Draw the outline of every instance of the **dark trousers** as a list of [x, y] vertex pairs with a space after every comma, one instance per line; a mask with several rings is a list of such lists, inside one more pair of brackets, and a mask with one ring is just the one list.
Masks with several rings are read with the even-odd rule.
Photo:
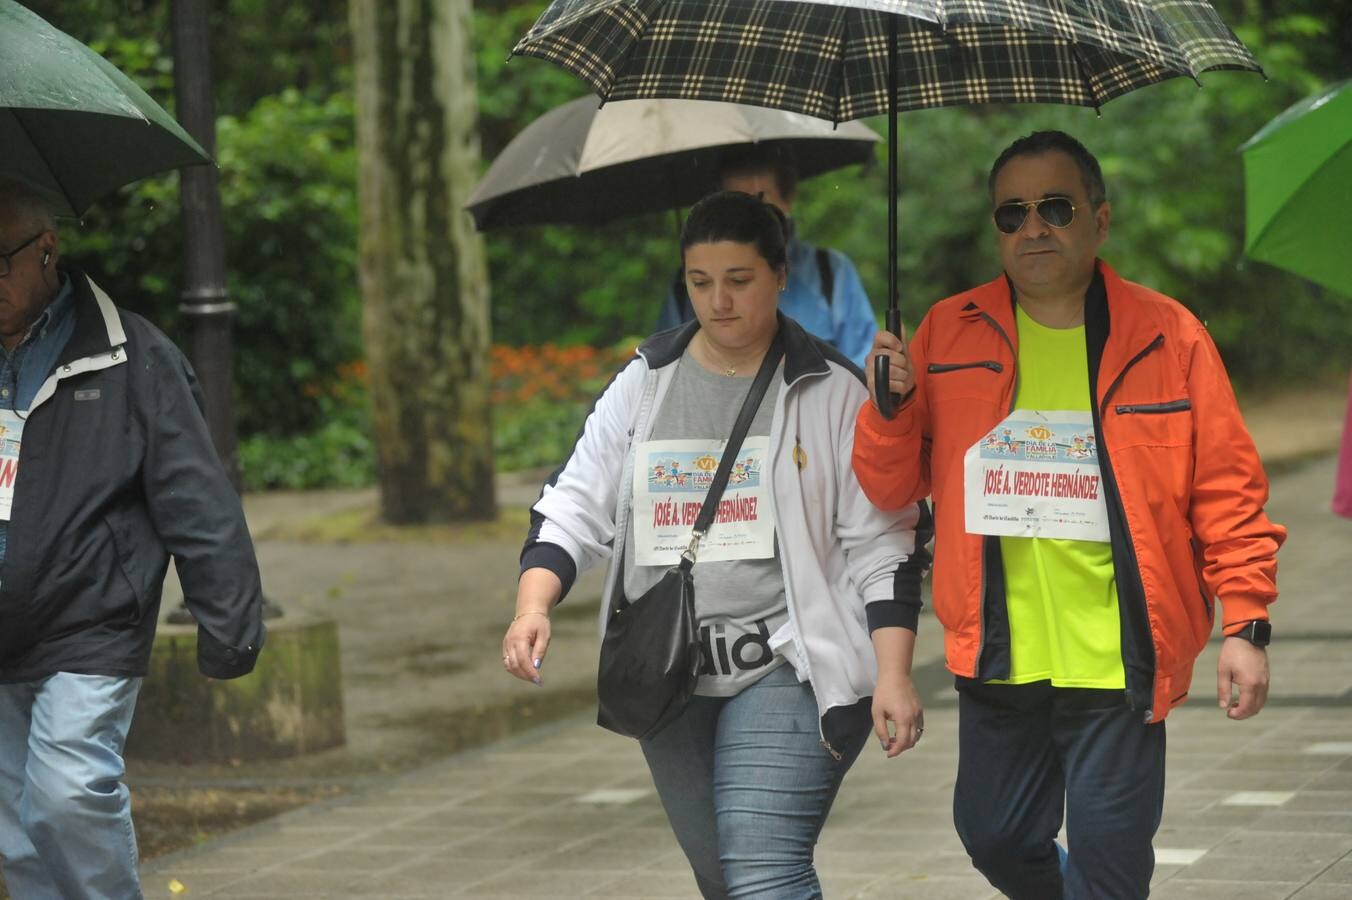
[[[994, 685], [959, 679], [959, 765], [954, 797], [954, 824], [976, 868], [999, 890], [1013, 900], [1134, 900], [1147, 897], [1154, 864], [1152, 841], [1163, 813], [1166, 732], [1163, 723], [1145, 725], [1141, 711], [1129, 709], [1121, 691], [1052, 688], [1048, 682], [1020, 685]], [[1054, 841], [1065, 815], [1069, 853], [1067, 875], [1061, 876]]]

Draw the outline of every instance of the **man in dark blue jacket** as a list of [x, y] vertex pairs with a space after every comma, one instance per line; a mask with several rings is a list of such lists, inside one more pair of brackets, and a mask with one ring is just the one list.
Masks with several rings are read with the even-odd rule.
[[164, 335], [140, 317], [121, 310], [80, 271], [59, 266], [59, 237], [42, 199], [22, 183], [0, 178], [0, 873], [15, 898], [135, 898], [141, 895], [122, 753], [142, 676], [147, 668], [168, 560], [172, 554], [188, 605], [199, 624], [198, 667], [209, 677], [230, 678], [251, 672], [264, 636], [258, 568], [240, 503], [211, 445], [194, 376], [184, 357]]

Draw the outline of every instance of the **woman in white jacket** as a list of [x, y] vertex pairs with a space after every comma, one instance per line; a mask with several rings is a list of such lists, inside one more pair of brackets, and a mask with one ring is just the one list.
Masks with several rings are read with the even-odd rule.
[[747, 194], [722, 191], [693, 206], [681, 237], [684, 272], [697, 321], [650, 337], [599, 398], [567, 462], [543, 489], [523, 555], [515, 616], [503, 641], [503, 666], [516, 677], [537, 682], [550, 639], [549, 614], [581, 571], [611, 557], [602, 618], [616, 592], [637, 598], [657, 581], [688, 541], [694, 514], [754, 374], [778, 334], [785, 354], [741, 450], [723, 502], [734, 515], [718, 519], [702, 542], [693, 574], [704, 658], [696, 694], [680, 717], [641, 744], [664, 808], [704, 897], [820, 898], [812, 850], [843, 776], [873, 729], [890, 758], [915, 745], [923, 731], [922, 707], [910, 677], [921, 577], [928, 560], [916, 530], [929, 528], [925, 509], [880, 512], [863, 496], [851, 469], [854, 414], [866, 397], [861, 375], [844, 357], [777, 312], [777, 294], [786, 281], [785, 221], [775, 208]]

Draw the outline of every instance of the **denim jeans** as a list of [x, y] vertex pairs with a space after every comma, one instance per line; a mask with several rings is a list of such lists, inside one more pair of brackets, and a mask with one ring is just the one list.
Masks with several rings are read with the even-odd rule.
[[732, 698], [694, 697], [682, 716], [641, 745], [667, 816], [705, 898], [765, 898], [771, 900], [807, 900], [823, 896], [813, 864], [813, 849], [844, 775], [858, 755], [872, 727], [868, 703], [857, 705], [849, 737], [837, 746], [843, 757], [837, 761], [821, 746], [816, 701], [810, 686], [799, 682], [791, 666], [783, 665]]
[[[1015, 900], [1082, 900], [1146, 898], [1154, 865], [1152, 841], [1161, 819], [1164, 799], [1165, 723], [1144, 724], [1140, 711], [1128, 708], [1122, 691], [1055, 688], [1048, 682], [1018, 685], [984, 684], [962, 679], [959, 683], [959, 764], [954, 796], [955, 825], [975, 867], [1004, 895]], [[1065, 814], [1069, 852], [1063, 877], [1054, 841]]]
[[0, 867], [11, 896], [25, 900], [124, 900], [141, 897], [129, 792], [121, 780], [124, 774], [122, 751], [142, 679], [60, 673], [35, 682], [0, 684]]

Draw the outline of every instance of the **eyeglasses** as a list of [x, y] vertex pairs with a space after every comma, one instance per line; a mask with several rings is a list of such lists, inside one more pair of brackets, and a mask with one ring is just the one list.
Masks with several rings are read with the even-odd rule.
[[1043, 222], [1052, 227], [1060, 229], [1068, 227], [1073, 221], [1076, 207], [1067, 197], [1047, 197], [1033, 201], [1013, 201], [1002, 204], [996, 207], [993, 214], [994, 223], [1001, 233], [1012, 234], [1020, 230], [1024, 225], [1030, 210], [1035, 209]]
[[35, 234], [12, 250], [4, 253], [0, 253], [0, 278], [8, 277], [12, 269], [12, 258], [37, 240], [41, 235], [45, 233], [45, 229]]

